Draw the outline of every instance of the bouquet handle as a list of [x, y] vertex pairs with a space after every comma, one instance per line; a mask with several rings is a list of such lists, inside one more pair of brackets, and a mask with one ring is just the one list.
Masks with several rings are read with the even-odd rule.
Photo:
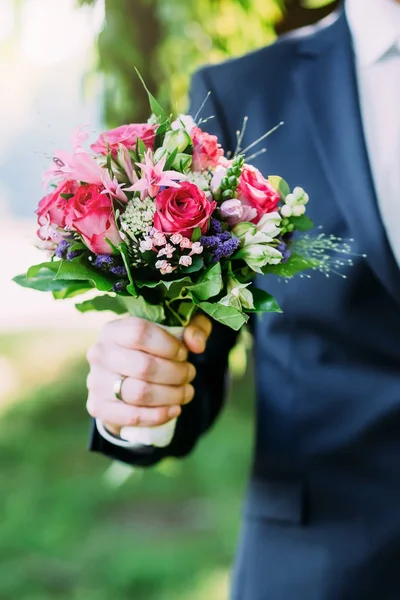
[[[176, 428], [177, 418], [175, 418], [162, 425], [151, 427], [141, 427], [135, 426], [123, 427], [120, 433], [120, 437], [124, 440], [129, 442], [133, 445], [141, 445], [158, 447], [162, 448], [168, 446], [172, 441]], [[181, 340], [183, 337], [184, 327], [173, 327], [162, 325], [158, 325], [175, 337]]]

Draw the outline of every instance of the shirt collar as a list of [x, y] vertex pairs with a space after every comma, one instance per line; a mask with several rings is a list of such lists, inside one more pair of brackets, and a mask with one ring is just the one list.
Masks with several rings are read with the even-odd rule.
[[350, 29], [352, 34], [355, 52], [358, 62], [363, 65], [370, 65], [378, 61], [386, 55], [389, 50], [396, 46], [400, 49], [400, 5], [393, 0], [346, 0], [345, 6], [346, 14]]

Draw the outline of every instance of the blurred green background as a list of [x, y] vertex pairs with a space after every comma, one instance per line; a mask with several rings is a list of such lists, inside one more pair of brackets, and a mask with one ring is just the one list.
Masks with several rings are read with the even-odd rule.
[[[0, 68], [11, 92], [3, 94], [0, 134], [8, 152], [0, 154], [0, 181], [1, 249], [14, 259], [3, 263], [3, 300], [0, 325], [0, 600], [225, 600], [239, 526], [240, 508], [251, 455], [253, 410], [253, 388], [251, 368], [245, 373], [251, 342], [247, 335], [231, 357], [233, 383], [226, 409], [220, 421], [202, 441], [192, 456], [183, 462], [169, 460], [149, 471], [134, 470], [87, 452], [89, 420], [85, 412], [85, 350], [94, 341], [103, 318], [75, 315], [72, 305], [61, 305], [36, 293], [7, 284], [14, 274], [39, 258], [29, 242], [36, 228], [31, 213], [39, 198], [40, 169], [55, 143], [65, 139], [71, 128], [89, 118], [98, 127], [146, 118], [148, 105], [132, 69], [135, 64], [165, 105], [177, 110], [185, 109], [190, 75], [200, 64], [219, 61], [269, 43], [280, 33], [312, 22], [327, 14], [337, 3], [309, 0], [308, 8], [295, 1], [284, 3], [277, 0], [104, 0], [81, 0], [79, 7], [75, 0], [3, 0], [0, 9]], [[14, 167], [25, 164], [24, 177]]]

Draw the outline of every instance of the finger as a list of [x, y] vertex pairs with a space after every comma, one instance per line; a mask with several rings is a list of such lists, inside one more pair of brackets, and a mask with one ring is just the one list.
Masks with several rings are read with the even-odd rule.
[[200, 354], [204, 352], [206, 347], [207, 342], [212, 330], [212, 323], [208, 318], [201, 314], [194, 317], [189, 325], [184, 332], [184, 341], [189, 350], [194, 353]]
[[[124, 403], [131, 405], [153, 407], [164, 406], [183, 405], [188, 403], [194, 398], [194, 387], [190, 384], [179, 386], [165, 385], [155, 384], [136, 379], [128, 376], [122, 383], [120, 395]], [[89, 391], [106, 401], [114, 400], [115, 396], [114, 389], [115, 383], [119, 381], [120, 375], [104, 369], [98, 365], [93, 365], [87, 379], [87, 386]]]
[[181, 411], [179, 406], [152, 408], [131, 406], [118, 401], [114, 401], [104, 402], [97, 399], [94, 402], [94, 408], [91, 412], [92, 416], [99, 419], [104, 423], [111, 424], [113, 430], [126, 426], [155, 426], [163, 424], [174, 418], [178, 417]]
[[92, 364], [100, 364], [108, 370], [112, 372], [117, 372], [124, 376], [159, 384], [166, 385], [180, 386], [190, 382], [195, 378], [196, 372], [195, 368], [191, 363], [185, 362], [170, 361], [141, 351], [127, 349], [115, 344], [102, 344], [93, 351], [93, 357]]
[[101, 338], [103, 342], [108, 343], [113, 342], [118, 345], [130, 349], [141, 350], [153, 355], [172, 360], [183, 362], [187, 360], [187, 350], [182, 342], [167, 332], [159, 326], [146, 320], [133, 317], [127, 317], [107, 323], [103, 328]]

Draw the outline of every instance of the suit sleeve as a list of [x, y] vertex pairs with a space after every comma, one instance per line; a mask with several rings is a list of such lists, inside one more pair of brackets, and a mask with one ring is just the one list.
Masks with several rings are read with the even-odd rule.
[[[195, 396], [192, 402], [183, 408], [177, 423], [175, 435], [170, 445], [164, 448], [146, 447], [137, 451], [117, 446], [106, 440], [99, 433], [93, 420], [90, 445], [90, 450], [104, 454], [110, 458], [140, 467], [150, 466], [167, 457], [183, 457], [190, 453], [202, 435], [211, 427], [221, 410], [224, 401], [229, 353], [237, 338], [238, 333], [215, 322], [205, 353], [201, 355], [192, 355], [190, 359], [196, 367], [197, 375], [194, 382]], [[202, 118], [201, 128], [218, 136], [225, 149], [229, 149], [227, 130], [217, 99], [209, 87], [206, 70], [202, 70], [195, 74], [192, 81], [190, 114], [198, 120]]]

